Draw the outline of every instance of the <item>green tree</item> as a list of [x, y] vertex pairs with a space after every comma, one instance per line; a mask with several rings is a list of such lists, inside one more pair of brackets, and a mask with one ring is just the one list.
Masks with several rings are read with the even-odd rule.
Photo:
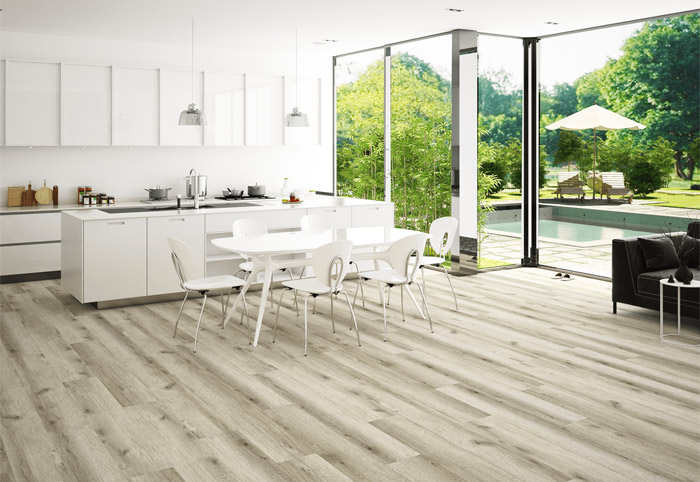
[[601, 92], [613, 110], [646, 125], [639, 137], [648, 144], [661, 137], [673, 143], [676, 174], [681, 178], [692, 179], [696, 159], [691, 148], [692, 143], [698, 136], [700, 113], [700, 13], [648, 22], [634, 35], [627, 40], [622, 48], [623, 54], [618, 60], [610, 60], [602, 70], [602, 80], [599, 84]]
[[558, 142], [557, 149], [554, 154], [552, 164], [559, 166], [567, 165], [567, 170], [571, 170], [572, 163], [577, 165], [582, 155], [583, 142], [577, 133], [570, 131], [558, 130]]

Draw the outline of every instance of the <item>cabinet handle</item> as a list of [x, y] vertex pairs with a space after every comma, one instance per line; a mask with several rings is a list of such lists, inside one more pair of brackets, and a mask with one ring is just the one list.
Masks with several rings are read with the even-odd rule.
[[185, 221], [185, 218], [171, 218], [170, 221]]
[[124, 225], [125, 223], [125, 221], [115, 221], [113, 222], [109, 222], [106, 224], [113, 225]]

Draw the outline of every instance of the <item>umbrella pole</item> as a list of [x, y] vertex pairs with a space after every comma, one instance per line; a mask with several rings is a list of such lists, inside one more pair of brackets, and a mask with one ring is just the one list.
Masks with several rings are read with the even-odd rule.
[[[596, 141], [597, 139], [596, 134], [596, 130], [594, 127], [594, 156], [593, 177], [593, 200], [595, 200], [595, 189], [597, 181], [596, 176], [596, 171], [597, 149], [597, 145]], [[601, 200], [602, 198], [602, 184], [601, 186]]]

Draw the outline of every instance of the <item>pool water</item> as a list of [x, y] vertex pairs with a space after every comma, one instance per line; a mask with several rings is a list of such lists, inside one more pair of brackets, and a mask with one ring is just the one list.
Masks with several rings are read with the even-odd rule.
[[[539, 225], [539, 236], [547, 238], [579, 242], [603, 241], [621, 238], [645, 236], [651, 234], [656, 234], [649, 231], [643, 231], [628, 229], [584, 224], [552, 220], [540, 220]], [[501, 223], [489, 223], [486, 229], [512, 233], [517, 234], [521, 233], [521, 222], [503, 222]]]

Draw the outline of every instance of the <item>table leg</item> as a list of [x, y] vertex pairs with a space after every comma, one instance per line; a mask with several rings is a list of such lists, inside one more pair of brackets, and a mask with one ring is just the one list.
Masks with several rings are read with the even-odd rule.
[[663, 339], [663, 332], [664, 312], [664, 305], [663, 288], [663, 284], [659, 283], [660, 289], [660, 338]]
[[682, 287], [678, 286], [677, 291], [677, 333], [680, 334], [681, 332], [681, 288]]
[[245, 283], [242, 287], [239, 294], [236, 298], [232, 307], [228, 311], [228, 313], [222, 325], [222, 330], [227, 325], [232, 314], [236, 309], [239, 303], [243, 298], [248, 290], [250, 286], [257, 278], [258, 273], [260, 272], [263, 267], [259, 260], [256, 264], [256, 257], [253, 257], [253, 269], [247, 278]]
[[264, 258], [264, 279], [261, 296], [261, 300], [258, 315], [254, 339], [253, 346], [257, 346], [261, 327], [265, 309], [266, 301], [270, 287], [272, 278], [272, 264], [271, 255], [266, 255]]

